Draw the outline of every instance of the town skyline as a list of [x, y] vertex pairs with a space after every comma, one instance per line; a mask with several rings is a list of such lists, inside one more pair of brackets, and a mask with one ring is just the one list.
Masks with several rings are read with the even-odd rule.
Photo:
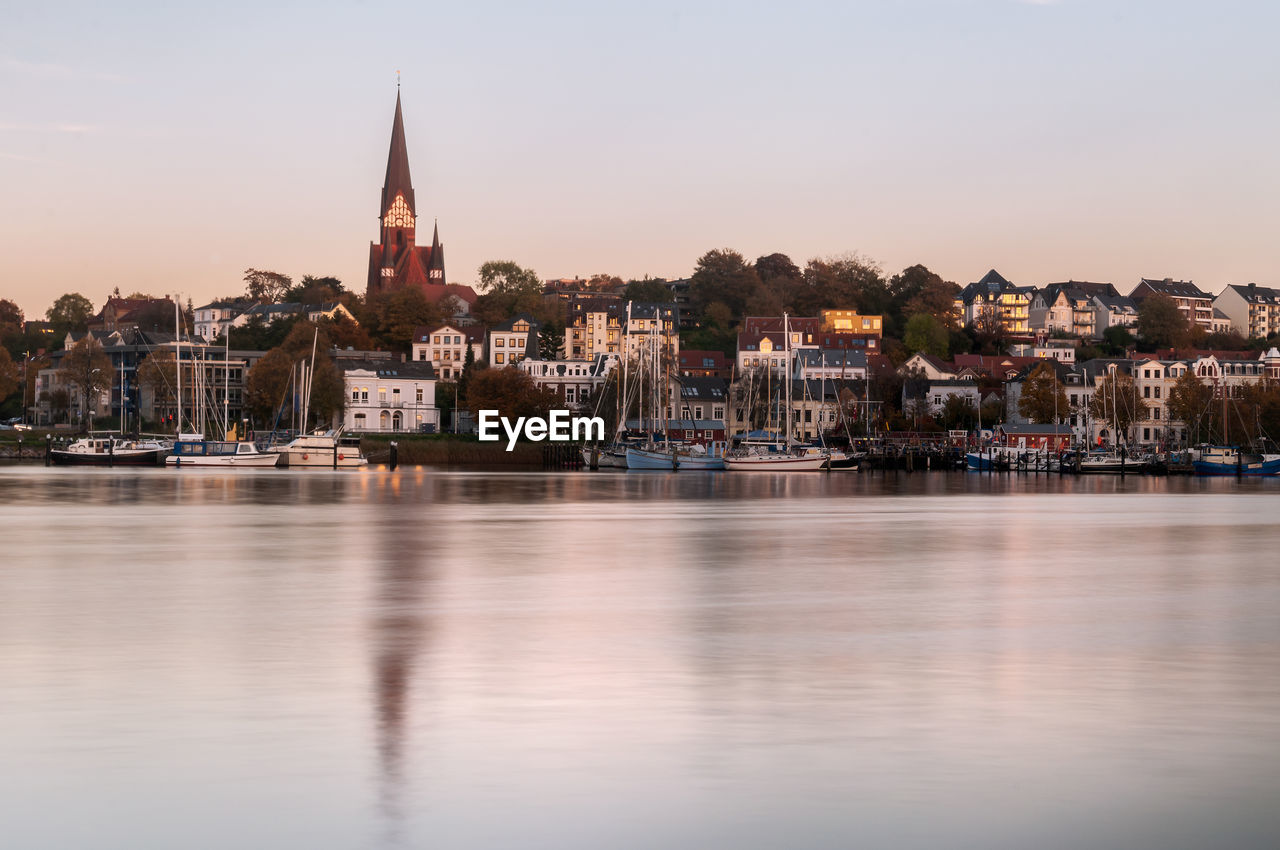
[[[284, 9], [231, 6], [193, 30], [194, 15], [178, 9], [145, 21], [137, 11], [103, 22], [120, 47], [97, 43], [93, 15], [66, 28], [49, 10], [22, 10], [0, 45], [0, 79], [10, 94], [0, 121], [0, 174], [11, 189], [0, 202], [0, 273], [8, 296], [34, 320], [62, 293], [79, 291], [99, 306], [115, 287], [204, 301], [242, 291], [244, 268], [339, 277], [350, 291], [361, 292], [370, 242], [378, 239], [377, 210], [398, 71], [420, 220], [439, 223], [452, 282], [474, 284], [480, 263], [508, 258], [548, 279], [608, 273], [625, 278], [688, 276], [706, 251], [730, 247], [750, 259], [780, 251], [798, 262], [857, 251], [891, 274], [918, 263], [963, 286], [993, 268], [1020, 286], [1074, 279], [1110, 282], [1126, 293], [1144, 278], [1188, 280], [1213, 293], [1235, 283], [1279, 284], [1268, 248], [1280, 182], [1260, 140], [1274, 135], [1276, 115], [1264, 108], [1276, 75], [1259, 48], [1278, 13], [1259, 4], [1235, 3], [1209, 21], [1191, 4], [1131, 4], [1127, 14], [1109, 14], [1101, 3], [913, 2], [919, 21], [894, 10], [804, 4], [782, 22], [753, 7], [720, 17], [711, 6], [661, 7], [651, 16], [593, 12], [588, 5], [556, 4], [554, 15], [510, 8], [499, 24], [467, 10], [401, 11], [407, 25], [432, 22], [453, 36], [430, 55], [367, 46], [378, 16], [326, 9], [297, 22]], [[772, 34], [771, 53], [742, 57], [728, 47]], [[244, 51], [244, 68], [230, 68], [221, 49], [229, 42]], [[839, 36], [855, 31], [867, 38], [855, 54]]]

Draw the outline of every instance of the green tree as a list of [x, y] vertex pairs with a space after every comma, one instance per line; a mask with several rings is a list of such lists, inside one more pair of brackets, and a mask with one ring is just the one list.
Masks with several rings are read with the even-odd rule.
[[622, 297], [623, 301], [629, 301], [639, 303], [666, 303], [672, 301], [672, 294], [665, 279], [646, 278], [641, 280], [633, 280], [628, 282], [623, 290]]
[[310, 275], [304, 275], [299, 284], [290, 287], [281, 298], [282, 302], [294, 302], [306, 305], [317, 305], [325, 303], [339, 301], [346, 291], [341, 281], [335, 277], [318, 277]]
[[961, 290], [955, 282], [946, 281], [923, 265], [918, 264], [907, 268], [890, 279], [888, 287], [892, 300], [892, 311], [897, 317], [929, 314], [948, 330], [958, 328], [958, 318], [955, 308], [955, 301]]
[[1176, 348], [1184, 346], [1189, 342], [1191, 331], [1190, 324], [1173, 299], [1163, 294], [1154, 294], [1143, 299], [1138, 309], [1137, 330], [1145, 345], [1152, 350], [1164, 348]]
[[538, 330], [538, 349], [540, 358], [546, 360], [554, 360], [558, 358], [565, 339], [565, 330], [563, 326], [553, 321], [542, 325]]
[[465, 407], [470, 380], [477, 368], [477, 364], [473, 347], [469, 341], [466, 346], [463, 366], [457, 381], [456, 393], [457, 405]]
[[948, 357], [950, 336], [947, 328], [931, 315], [924, 312], [912, 316], [907, 322], [903, 342], [909, 352], [914, 353], [922, 351], [928, 354], [943, 358]]
[[87, 426], [91, 424], [92, 403], [105, 391], [113, 385], [114, 379], [112, 363], [102, 346], [92, 335], [86, 335], [69, 349], [63, 357], [59, 370], [60, 379], [70, 387], [74, 387], [81, 405], [82, 420]]
[[5, 299], [0, 299], [0, 347], [4, 347], [10, 354], [16, 356], [27, 350], [23, 344], [24, 314], [15, 302]]
[[277, 272], [250, 268], [244, 271], [244, 280], [246, 284], [246, 291], [250, 298], [260, 303], [282, 303], [286, 295], [292, 287], [292, 279], [288, 276]]
[[944, 400], [940, 418], [944, 427], [950, 429], [970, 429], [975, 426], [977, 419], [977, 409], [973, 402], [967, 397], [955, 394], [948, 394]]
[[472, 377], [467, 391], [467, 407], [473, 415], [478, 417], [480, 410], [497, 410], [501, 416], [512, 417], [547, 416], [550, 410], [560, 405], [556, 393], [538, 388], [531, 377], [522, 370], [515, 367], [478, 369]]
[[759, 285], [759, 278], [754, 268], [748, 264], [741, 254], [730, 249], [718, 249], [707, 252], [697, 262], [690, 284], [690, 295], [691, 305], [697, 315], [702, 316], [711, 304], [719, 302], [727, 306], [732, 316], [736, 319], [742, 316], [748, 299], [754, 294]]
[[1199, 379], [1190, 368], [1183, 372], [1170, 388], [1167, 403], [1169, 420], [1180, 422], [1186, 427], [1187, 436], [1191, 443], [1207, 441], [1210, 437], [1216, 407], [1213, 403], [1213, 388]]
[[1090, 416], [1094, 419], [1109, 425], [1117, 437], [1123, 434], [1127, 443], [1130, 425], [1146, 417], [1147, 403], [1136, 396], [1134, 380], [1126, 373], [1118, 371], [1107, 375], [1095, 385], [1095, 391], [1089, 405]]
[[513, 261], [489, 261], [480, 266], [478, 271], [480, 295], [473, 309], [473, 314], [486, 324], [496, 324], [507, 320], [520, 313], [540, 314], [543, 308], [543, 285], [535, 270], [523, 268]]
[[94, 314], [92, 302], [80, 293], [69, 293], [60, 296], [46, 312], [46, 318], [53, 327], [56, 342], [59, 346], [68, 332], [81, 333], [85, 331], [89, 320]]
[[391, 350], [406, 352], [411, 349], [414, 329], [421, 326], [430, 327], [440, 324], [443, 320], [440, 309], [428, 299], [420, 288], [409, 286], [371, 297], [365, 307], [366, 327], [372, 340]]
[[1102, 356], [1113, 357], [1125, 357], [1137, 341], [1127, 326], [1116, 325], [1106, 328], [1102, 335], [1102, 345], [1098, 348], [1103, 352]]
[[1054, 367], [1047, 362], [1036, 365], [1024, 380], [1018, 402], [1018, 410], [1020, 415], [1034, 423], [1058, 423], [1069, 414], [1068, 399]]
[[[257, 423], [273, 427], [279, 413], [283, 416], [289, 402], [294, 395], [289, 384], [296, 363], [305, 361], [312, 369], [310, 405], [307, 428], [314, 422], [324, 423], [342, 412], [345, 404], [343, 379], [327, 353], [332, 346], [323, 329], [306, 320], [296, 324], [281, 345], [271, 350], [246, 375], [245, 406]], [[313, 346], [316, 353], [312, 361]]]

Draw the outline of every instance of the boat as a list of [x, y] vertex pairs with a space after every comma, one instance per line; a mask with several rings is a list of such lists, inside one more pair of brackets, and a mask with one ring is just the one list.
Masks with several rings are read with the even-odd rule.
[[359, 438], [354, 436], [342, 436], [342, 428], [334, 430], [320, 430], [307, 434], [300, 435], [287, 444], [269, 449], [268, 454], [278, 454], [280, 467], [301, 468], [311, 467], [333, 469], [366, 466], [368, 462], [361, 452]]
[[276, 466], [282, 456], [278, 453], [260, 452], [254, 443], [247, 441], [223, 440], [207, 440], [198, 435], [183, 435], [174, 443], [173, 452], [165, 460], [167, 467], [178, 468], [188, 466], [222, 468], [259, 468]]
[[656, 444], [644, 448], [632, 447], [626, 448], [626, 461], [628, 469], [674, 470], [697, 471], [721, 471], [726, 468], [724, 455], [709, 453], [701, 444], [683, 445], [673, 444], [666, 446]]
[[776, 452], [760, 452], [732, 455], [724, 457], [725, 469], [732, 471], [780, 472], [803, 471], [819, 471], [827, 469], [831, 458], [825, 451], [808, 451], [800, 452], [778, 451]]
[[59, 465], [101, 466], [158, 466], [171, 451], [172, 445], [164, 441], [153, 439], [137, 439], [108, 435], [90, 435], [74, 441], [64, 448], [51, 449], [49, 453], [51, 463]]
[[1280, 455], [1268, 455], [1257, 452], [1243, 451], [1237, 446], [1207, 446], [1200, 449], [1199, 456], [1192, 463], [1194, 474], [1200, 476], [1263, 476], [1280, 474]]

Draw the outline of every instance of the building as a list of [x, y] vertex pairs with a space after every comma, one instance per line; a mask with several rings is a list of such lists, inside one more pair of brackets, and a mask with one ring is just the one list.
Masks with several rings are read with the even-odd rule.
[[177, 317], [175, 303], [169, 298], [122, 298], [118, 296], [111, 296], [97, 315], [89, 320], [86, 326], [88, 330], [123, 331], [135, 328], [150, 331], [157, 331], [174, 328]]
[[790, 369], [792, 352], [804, 348], [818, 349], [821, 319], [815, 317], [744, 317], [738, 333], [736, 364], [738, 376], [754, 369], [766, 369], [776, 372]]
[[342, 358], [333, 361], [342, 376], [346, 400], [343, 424], [347, 430], [359, 432], [413, 432], [440, 430], [440, 412], [435, 403], [436, 375], [431, 362], [384, 360], [362, 360]]
[[996, 323], [1005, 336], [1027, 336], [1030, 332], [1029, 310], [1033, 288], [1016, 286], [1002, 276], [992, 268], [981, 280], [967, 285], [956, 298], [955, 309], [963, 325], [981, 326]]
[[1034, 331], [1042, 333], [1063, 333], [1086, 339], [1099, 336], [1093, 299], [1099, 294], [1117, 298], [1119, 294], [1111, 283], [1100, 283], [1068, 281], [1049, 284], [1034, 292], [1029, 307], [1029, 326]]
[[1130, 294], [1130, 297], [1140, 309], [1143, 300], [1157, 294], [1170, 297], [1190, 323], [1198, 326], [1211, 333], [1213, 328], [1213, 297], [1202, 291], [1190, 281], [1175, 281], [1169, 278], [1154, 280], [1143, 278]]
[[1130, 297], [1126, 296], [1103, 294], [1094, 294], [1091, 299], [1094, 315], [1094, 326], [1096, 335], [1100, 337], [1111, 327], [1131, 327], [1136, 324], [1138, 316], [1137, 305]]
[[459, 325], [445, 324], [431, 328], [419, 327], [415, 329], [411, 346], [411, 359], [417, 362], [426, 361], [432, 363], [440, 380], [454, 380], [460, 376], [470, 350], [473, 361], [478, 362], [484, 359], [485, 329], [477, 325]]
[[718, 377], [692, 376], [676, 376], [670, 383], [671, 396], [667, 413], [669, 420], [689, 420], [701, 422], [713, 419], [716, 423], [715, 430], [724, 431], [726, 427], [729, 398], [729, 385], [725, 379]]
[[569, 359], [592, 359], [598, 354], [619, 354], [622, 349], [623, 323], [626, 305], [619, 298], [610, 296], [575, 296], [568, 299], [564, 349], [564, 355]]
[[1232, 328], [1246, 338], [1263, 339], [1280, 331], [1280, 290], [1251, 283], [1245, 285], [1229, 285], [1213, 300], [1213, 307], [1229, 319]]
[[539, 323], [527, 314], [520, 314], [510, 321], [496, 326], [488, 331], [488, 349], [490, 366], [500, 368], [510, 365], [515, 365], [525, 358], [539, 358], [538, 343]]
[[732, 378], [732, 367], [723, 352], [692, 349], [684, 349], [679, 352], [676, 369], [678, 375], [690, 377], [714, 377], [728, 380]]
[[814, 349], [797, 349], [794, 356], [793, 380], [805, 380], [822, 379], [840, 382], [861, 384], [867, 380], [868, 375], [866, 354], [861, 351]]
[[370, 244], [366, 297], [371, 298], [411, 286], [420, 288], [433, 304], [448, 298], [453, 298], [451, 316], [468, 315], [477, 297], [471, 286], [448, 285], [445, 271], [444, 250], [439, 238], [438, 224], [433, 225], [431, 246], [417, 245], [418, 214], [410, 172], [399, 91], [396, 102], [387, 167], [379, 210], [380, 231], [379, 240]]
[[604, 384], [609, 374], [619, 364], [619, 354], [598, 354], [591, 360], [544, 360], [533, 357], [518, 360], [518, 368], [530, 375], [537, 387], [555, 392], [560, 401], [560, 406], [576, 413], [587, 413], [586, 406]]
[[622, 315], [626, 355], [633, 358], [649, 351], [656, 344], [661, 355], [668, 363], [675, 363], [679, 352], [680, 311], [675, 303], [640, 303], [632, 302], [627, 305]]
[[254, 303], [246, 300], [221, 300], [208, 303], [195, 309], [194, 314], [194, 335], [208, 342], [224, 335], [233, 324], [234, 320], [251, 307]]
[[879, 339], [882, 335], [882, 315], [862, 315], [853, 310], [831, 310], [820, 310], [820, 330], [827, 332], [855, 334], [873, 337]]

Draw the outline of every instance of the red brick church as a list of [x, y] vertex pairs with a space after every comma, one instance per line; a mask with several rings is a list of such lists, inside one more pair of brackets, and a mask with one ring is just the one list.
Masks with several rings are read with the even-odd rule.
[[416, 225], [418, 217], [410, 173], [399, 91], [396, 103], [386, 175], [382, 192], [380, 212], [380, 241], [370, 244], [367, 298], [411, 286], [420, 288], [433, 303], [447, 296], [455, 296], [461, 303], [459, 310], [467, 313], [478, 296], [470, 286], [448, 284], [445, 276], [444, 251], [439, 239], [438, 225], [434, 228], [431, 246], [416, 245]]

